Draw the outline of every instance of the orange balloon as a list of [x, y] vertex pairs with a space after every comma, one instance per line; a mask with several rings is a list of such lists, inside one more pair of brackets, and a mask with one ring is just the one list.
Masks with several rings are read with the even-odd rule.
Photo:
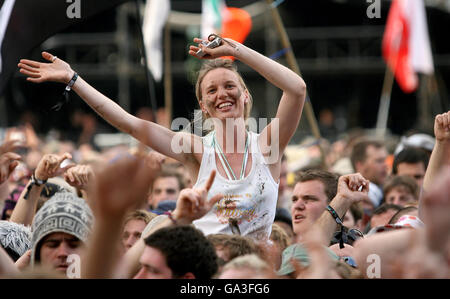
[[225, 38], [230, 38], [240, 43], [243, 43], [251, 30], [252, 24], [251, 17], [249, 13], [243, 9], [232, 7], [227, 7], [223, 13], [222, 18], [222, 29], [221, 36]]
[[251, 17], [248, 12], [243, 9], [232, 7], [227, 7], [223, 13], [222, 26], [222, 36], [228, 38], [235, 40], [241, 43], [246, 39], [251, 30], [252, 24]]

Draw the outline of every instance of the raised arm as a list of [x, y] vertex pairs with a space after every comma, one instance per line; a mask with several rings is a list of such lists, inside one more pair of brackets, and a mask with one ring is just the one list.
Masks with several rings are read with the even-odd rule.
[[[142, 120], [128, 113], [113, 101], [95, 89], [79, 76], [72, 88], [93, 110], [108, 122], [119, 130], [129, 134], [148, 146], [161, 153], [188, 165], [191, 170], [193, 164], [199, 164], [196, 160], [196, 156], [192, 155], [193, 151], [187, 153], [179, 152], [172, 147], [172, 141], [176, 133], [155, 123]], [[47, 52], [43, 52], [42, 57], [51, 63], [43, 63], [26, 59], [22, 59], [18, 65], [20, 68], [20, 72], [28, 76], [27, 80], [31, 82], [38, 83], [49, 81], [67, 84], [72, 78], [75, 72], [71, 68], [69, 64]], [[191, 142], [192, 148], [194, 140], [200, 141], [191, 134], [183, 134], [187, 142]]]
[[380, 278], [450, 278], [450, 266], [448, 260], [450, 244], [450, 167], [446, 166], [441, 169], [431, 187], [424, 196], [422, 205], [424, 220], [428, 220], [424, 229], [410, 229], [406, 228], [389, 232], [379, 233], [357, 241], [354, 246], [355, 258], [361, 273], [370, 278], [375, 276], [376, 269], [380, 270]]
[[11, 152], [6, 152], [8, 153], [0, 154], [0, 184], [3, 184], [9, 177], [14, 170], [19, 164], [19, 162], [18, 162], [21, 158], [21, 156], [15, 153]]
[[187, 188], [182, 190], [178, 198], [176, 207], [172, 214], [172, 220], [166, 216], [158, 216], [146, 227], [140, 239], [126, 253], [118, 271], [118, 277], [125, 278], [132, 278], [139, 270], [139, 259], [145, 248], [144, 238], [146, 238], [159, 229], [176, 224], [183, 225], [187, 225], [204, 216], [223, 196], [222, 194], [215, 195], [209, 200], [206, 198], [215, 178], [216, 172], [213, 170], [204, 186], [199, 188], [191, 189]]
[[95, 177], [94, 172], [91, 165], [83, 165], [79, 164], [67, 170], [64, 174], [64, 178], [67, 183], [73, 187], [76, 188], [78, 193], [81, 193], [83, 198], [89, 201], [89, 196], [90, 187], [94, 182]]
[[424, 194], [431, 189], [442, 167], [447, 164], [450, 164], [450, 111], [446, 112], [447, 113], [440, 114], [435, 117], [434, 129], [435, 139], [435, 145], [432, 152], [426, 172], [424, 178], [422, 193], [419, 203], [419, 218], [423, 219], [423, 212], [422, 203]]
[[[30, 180], [23, 191], [11, 216], [10, 221], [26, 225], [31, 225], [36, 211], [38, 200], [43, 189], [45, 183], [39, 185], [35, 184]], [[61, 156], [50, 154], [44, 156], [39, 162], [34, 174], [37, 183], [40, 182], [45, 182], [50, 178], [61, 175], [69, 168], [74, 165], [69, 165], [63, 168], [59, 167], [64, 160], [73, 158], [69, 153], [66, 153]]]
[[105, 165], [96, 170], [95, 179], [90, 201], [96, 220], [93, 232], [88, 245], [88, 249], [85, 266], [82, 275], [83, 278], [112, 278], [114, 275], [114, 270], [117, 265], [116, 262], [119, 258], [119, 253], [117, 249], [120, 243], [121, 232], [125, 216], [128, 211], [136, 208], [142, 201], [153, 179], [155, 174], [145, 163], [143, 159], [128, 155]]
[[[364, 178], [361, 174], [357, 173], [342, 176], [339, 178], [337, 194], [329, 204], [336, 212], [341, 220], [343, 219], [345, 214], [352, 204], [362, 200], [368, 196], [369, 185], [369, 181]], [[324, 235], [326, 242], [325, 246], [328, 246], [337, 227], [337, 223], [328, 210], [325, 210], [316, 222], [315, 226], [319, 227]]]
[[[276, 117], [279, 123], [279, 129], [272, 132], [280, 135], [278, 136], [272, 136], [271, 126], [273, 122], [264, 129], [261, 134], [259, 144], [274, 146], [278, 146], [279, 156], [279, 160], [281, 160], [282, 153], [292, 137], [297, 128], [302, 111], [306, 95], [306, 85], [302, 78], [293, 71], [269, 58], [231, 39], [223, 39], [225, 40], [221, 46], [213, 49], [209, 49], [200, 44], [199, 47], [191, 46], [189, 54], [196, 56], [195, 54], [200, 48], [207, 54], [201, 58], [210, 59], [225, 56], [232, 56], [251, 67], [274, 85], [283, 91]], [[202, 39], [194, 39], [194, 42], [201, 43]]]

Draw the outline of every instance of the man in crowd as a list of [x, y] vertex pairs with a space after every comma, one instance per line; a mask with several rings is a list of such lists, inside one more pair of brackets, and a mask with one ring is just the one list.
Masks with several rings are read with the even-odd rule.
[[148, 212], [144, 210], [135, 210], [127, 215], [125, 219], [124, 224], [122, 236], [122, 241], [123, 247], [126, 251], [132, 247], [136, 241], [140, 239], [142, 232], [146, 226], [156, 215], [152, 213]]
[[135, 278], [156, 279], [170, 279], [175, 278], [179, 279], [183, 278], [198, 279], [210, 279], [218, 271], [217, 256], [214, 247], [200, 231], [191, 226], [172, 226], [159, 229], [144, 240], [146, 245], [140, 259], [141, 268]]
[[365, 140], [357, 143], [353, 148], [351, 155], [351, 162], [355, 172], [359, 173], [366, 179], [370, 181], [369, 190], [369, 197], [375, 209], [380, 205], [383, 197], [382, 187], [386, 180], [388, 175], [388, 168], [386, 163], [387, 153], [385, 146], [381, 142], [373, 140]]
[[428, 164], [429, 160], [429, 156], [423, 149], [419, 148], [411, 147], [407, 147], [395, 156], [392, 170], [392, 174], [402, 176], [404, 175], [409, 176], [414, 179], [419, 187], [420, 189], [422, 186], [424, 177]]
[[[173, 170], [165, 169], [158, 173], [152, 185], [150, 194], [148, 198], [148, 204], [151, 210], [152, 210], [157, 214], [163, 214], [166, 210], [171, 210], [175, 207], [175, 203], [178, 197], [180, 192], [184, 187], [183, 180], [180, 174]], [[166, 206], [174, 207], [172, 208], [163, 208]]]
[[393, 176], [387, 180], [383, 190], [385, 203], [398, 205], [403, 207], [407, 205], [418, 204], [419, 194], [419, 187], [414, 179], [409, 176], [405, 175], [403, 176]]
[[336, 195], [338, 180], [338, 175], [322, 170], [314, 169], [299, 173], [294, 188], [292, 196], [292, 208], [291, 206], [292, 224], [294, 233], [298, 235], [306, 232], [309, 228], [311, 223], [318, 219], [326, 208], [328, 204]]
[[38, 264], [47, 269], [59, 271], [62, 274], [66, 274], [69, 264], [68, 257], [75, 253], [82, 261], [85, 249], [85, 244], [92, 229], [94, 218], [91, 210], [85, 201], [71, 193], [65, 192], [56, 193], [56, 194], [44, 204], [42, 208], [35, 215], [32, 226], [32, 242], [31, 265], [33, 266]]
[[[358, 202], [367, 197], [367, 190], [369, 182], [363, 178], [360, 174], [352, 174], [339, 177], [335, 174], [326, 171], [313, 169], [300, 174], [297, 179], [292, 198], [293, 204], [291, 209], [294, 232], [300, 237], [312, 229], [313, 225], [321, 228], [327, 241], [322, 245], [326, 247], [329, 257], [336, 260], [339, 258], [334, 253], [327, 249], [332, 236], [336, 230], [336, 224], [335, 219], [330, 216], [327, 206], [333, 206], [333, 208], [341, 219], [353, 203]], [[283, 251], [282, 262], [278, 275], [285, 275], [292, 276], [295, 270], [290, 261], [293, 257], [305, 265], [309, 265], [309, 257], [302, 244], [297, 243], [288, 247]]]

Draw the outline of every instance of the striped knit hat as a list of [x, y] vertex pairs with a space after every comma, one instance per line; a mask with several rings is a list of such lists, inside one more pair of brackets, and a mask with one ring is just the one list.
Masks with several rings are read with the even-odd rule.
[[75, 236], [83, 242], [86, 242], [93, 226], [94, 218], [91, 210], [84, 199], [78, 197], [72, 193], [64, 192], [58, 192], [49, 199], [35, 215], [32, 226], [32, 244], [31, 265], [40, 260], [40, 242], [49, 234], [57, 232], [63, 232]]

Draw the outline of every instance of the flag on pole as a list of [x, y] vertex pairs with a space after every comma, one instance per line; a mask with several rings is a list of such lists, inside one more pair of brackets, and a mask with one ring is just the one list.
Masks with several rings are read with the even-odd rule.
[[0, 58], [1, 62], [0, 77], [0, 95], [2, 93], [14, 71], [18, 70], [17, 65], [20, 59], [28, 56], [31, 51], [51, 36], [77, 23], [83, 22], [97, 14], [112, 8], [118, 5], [131, 0], [105, 0], [87, 1], [75, 0], [71, 1], [55, 0], [0, 0]]
[[163, 29], [170, 12], [170, 0], [147, 0], [144, 13], [143, 28], [143, 36], [148, 66], [153, 76], [156, 81], [161, 81], [163, 70], [163, 54], [162, 50], [163, 46]]
[[382, 43], [382, 54], [388, 66], [392, 71], [401, 89], [406, 93], [410, 93], [417, 89], [418, 85], [418, 77], [416, 72], [428, 74], [432, 74], [434, 71], [432, 55], [429, 38], [424, 4], [422, 0], [393, 0], [391, 6], [388, 17]]
[[248, 12], [243, 9], [234, 7], [227, 7], [223, 0], [203, 0], [202, 5], [202, 22], [201, 35], [203, 39], [207, 38], [209, 34], [214, 33], [218, 34], [226, 38], [230, 38], [239, 42], [243, 43], [250, 32], [252, 24], [251, 17]]

